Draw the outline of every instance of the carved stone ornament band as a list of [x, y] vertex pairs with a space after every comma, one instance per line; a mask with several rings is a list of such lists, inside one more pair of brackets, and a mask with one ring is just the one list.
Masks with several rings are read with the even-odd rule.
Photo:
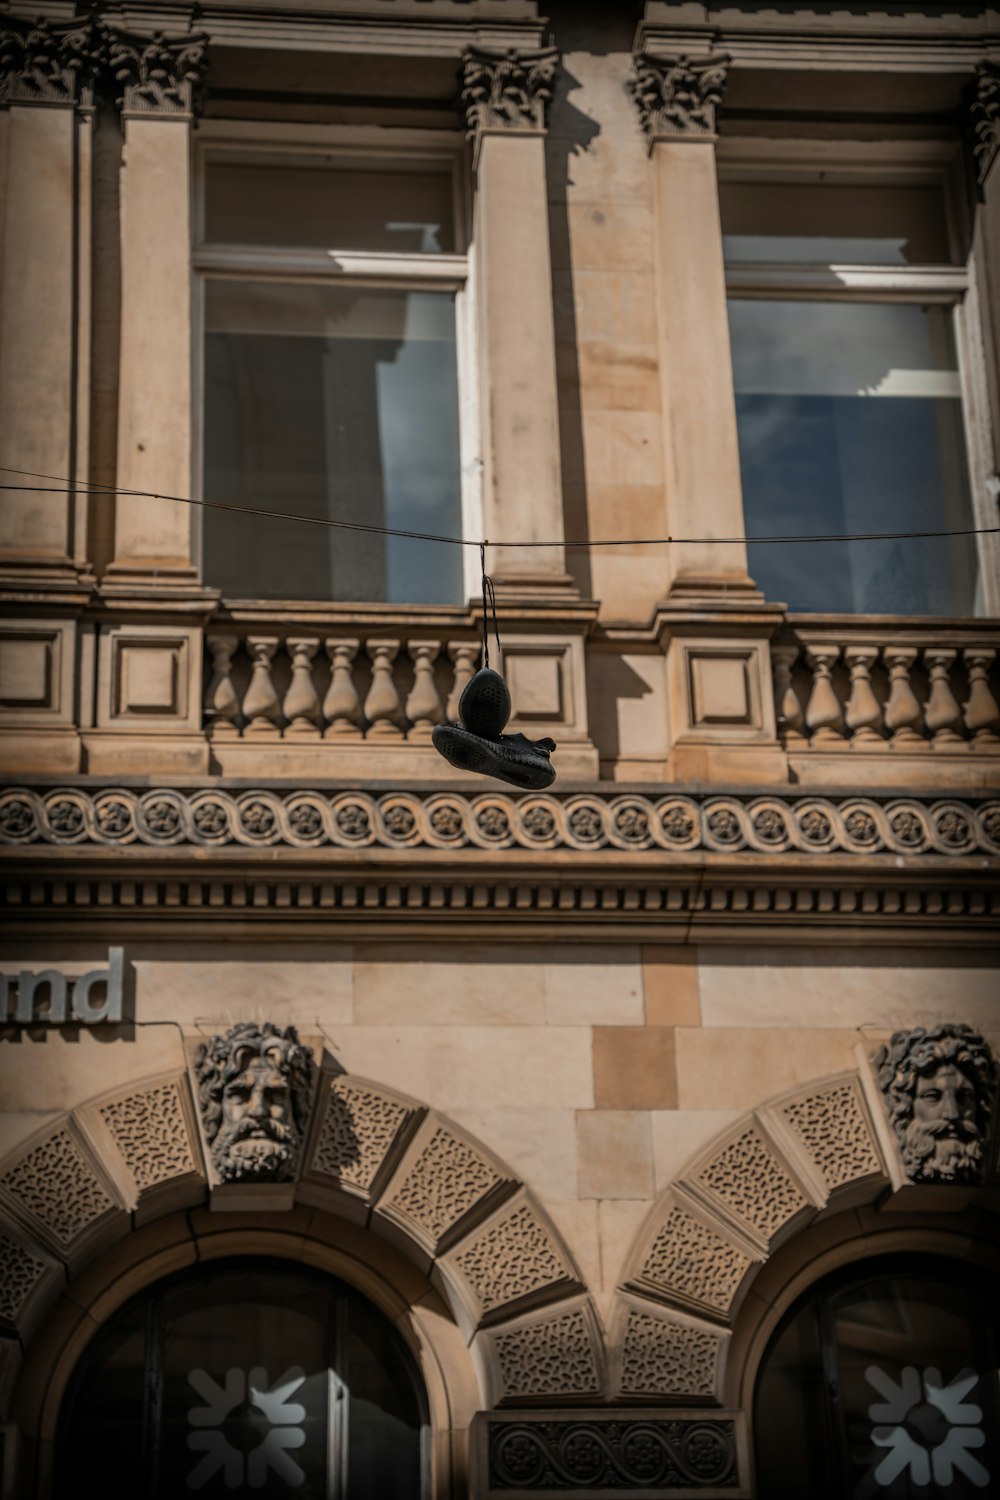
[[549, 48], [531, 52], [519, 52], [513, 49], [503, 52], [471, 47], [463, 54], [462, 101], [466, 116], [469, 137], [473, 139], [485, 131], [540, 131], [545, 129], [545, 110], [550, 99], [558, 60], [557, 49]]
[[706, 58], [677, 57], [673, 58], [655, 57], [643, 51], [633, 57], [634, 75], [629, 81], [629, 88], [638, 108], [643, 130], [652, 141], [666, 136], [688, 139], [714, 135], [716, 127], [716, 109], [721, 104], [725, 90], [728, 56], [722, 55]]
[[104, 790], [10, 788], [0, 793], [0, 844], [200, 846], [391, 848], [615, 851], [740, 852], [827, 854], [1000, 854], [1000, 800], [925, 799], [914, 796], [763, 796], [583, 793], [510, 795], [498, 791], [471, 796], [452, 791], [387, 793], [253, 790], [108, 789]]
[[737, 1488], [738, 1482], [734, 1421], [702, 1418], [665, 1420], [651, 1418], [647, 1420], [491, 1420], [489, 1424], [489, 1481], [491, 1490], [543, 1491], [591, 1489], [607, 1495], [636, 1490], [689, 1494], [692, 1490]]

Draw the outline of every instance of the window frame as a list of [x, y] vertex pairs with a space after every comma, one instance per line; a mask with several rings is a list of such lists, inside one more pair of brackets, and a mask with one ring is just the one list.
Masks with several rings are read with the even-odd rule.
[[[472, 207], [468, 146], [461, 132], [397, 128], [330, 126], [219, 120], [203, 122], [194, 145], [191, 214], [192, 316], [193, 336], [191, 492], [198, 502], [204, 499], [205, 293], [209, 280], [273, 281], [287, 284], [371, 287], [407, 291], [447, 290], [454, 295], [458, 402], [461, 535], [470, 539], [483, 535], [483, 497], [477, 336], [475, 258], [471, 235]], [[210, 243], [205, 240], [206, 163], [210, 154], [221, 151], [260, 156], [310, 155], [389, 160], [418, 167], [426, 162], [446, 163], [451, 174], [456, 251], [423, 253], [256, 246]], [[479, 573], [475, 548], [462, 548], [462, 583], [465, 600], [477, 593]], [[355, 600], [287, 600], [296, 608], [352, 604]], [[200, 575], [203, 568], [202, 526], [195, 525], [193, 553]], [[380, 601], [376, 607], [409, 610], [423, 606]], [[250, 595], [226, 597], [240, 607], [255, 601]], [[274, 599], [267, 602], [277, 613], [287, 601]], [[464, 600], [452, 606], [432, 606], [466, 612]]]
[[342, 1276], [300, 1262], [267, 1255], [227, 1255], [215, 1261], [197, 1262], [146, 1284], [123, 1299], [95, 1331], [83, 1350], [77, 1351], [69, 1378], [60, 1397], [56, 1421], [60, 1442], [52, 1483], [61, 1494], [67, 1472], [62, 1447], [83, 1385], [93, 1371], [95, 1356], [100, 1356], [107, 1338], [133, 1307], [141, 1312], [144, 1346], [143, 1421], [140, 1439], [144, 1468], [143, 1481], [151, 1480], [158, 1500], [163, 1500], [156, 1470], [163, 1405], [163, 1336], [171, 1302], [227, 1276], [269, 1275], [315, 1288], [318, 1299], [327, 1298], [321, 1314], [326, 1337], [329, 1390], [327, 1457], [335, 1456], [327, 1471], [329, 1500], [346, 1500], [349, 1476], [351, 1387], [346, 1378], [346, 1329], [350, 1303], [356, 1302], [373, 1311], [392, 1333], [398, 1355], [408, 1376], [420, 1418], [419, 1443], [419, 1478], [422, 1500], [428, 1500], [433, 1492], [433, 1432], [427, 1380], [422, 1365], [399, 1323], [363, 1289]]
[[[727, 299], [831, 301], [950, 306], [960, 391], [972, 524], [980, 528], [996, 525], [991, 487], [995, 483], [988, 388], [975, 263], [959, 143], [940, 140], [878, 141], [722, 136], [716, 145], [719, 188], [730, 182], [778, 183], [791, 180], [797, 170], [825, 170], [849, 181], [938, 187], [942, 193], [952, 263], [902, 266], [828, 262], [724, 262]], [[976, 541], [985, 616], [1000, 615], [1000, 536], [978, 535]]]

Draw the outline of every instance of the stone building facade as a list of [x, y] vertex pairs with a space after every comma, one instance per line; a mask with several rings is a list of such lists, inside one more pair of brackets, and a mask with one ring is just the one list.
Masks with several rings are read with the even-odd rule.
[[[1000, 20], [990, 5], [534, 0], [238, 0], [84, 7], [38, 0], [0, 13], [0, 458], [7, 466], [0, 532], [0, 838], [4, 843], [0, 1144], [0, 1495], [64, 1496], [85, 1471], [109, 1495], [672, 1496], [972, 1496], [1000, 1483], [996, 1288], [1000, 645]], [[515, 729], [556, 740], [554, 788], [526, 795], [449, 768], [430, 744], [480, 662], [479, 539], [486, 537]], [[462, 538], [464, 547], [314, 527], [324, 518]]]

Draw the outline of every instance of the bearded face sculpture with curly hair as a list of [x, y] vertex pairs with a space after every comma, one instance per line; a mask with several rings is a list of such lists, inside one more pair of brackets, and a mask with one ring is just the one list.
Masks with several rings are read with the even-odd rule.
[[965, 1024], [941, 1024], [931, 1029], [920, 1028], [894, 1034], [888, 1048], [882, 1047], [873, 1059], [892, 1126], [895, 1130], [906, 1174], [914, 1182], [976, 1182], [982, 1175], [989, 1128], [997, 1091], [997, 1069], [989, 1047], [982, 1036]]
[[199, 1047], [195, 1067], [203, 1123], [216, 1171], [222, 1182], [286, 1182], [292, 1178], [305, 1132], [311, 1097], [314, 1062], [309, 1048], [300, 1043], [294, 1027], [280, 1028], [272, 1024], [241, 1023]]

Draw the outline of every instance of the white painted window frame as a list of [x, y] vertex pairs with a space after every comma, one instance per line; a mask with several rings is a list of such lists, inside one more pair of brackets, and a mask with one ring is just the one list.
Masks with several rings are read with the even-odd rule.
[[[455, 297], [457, 378], [459, 397], [459, 451], [462, 536], [473, 540], [482, 537], [483, 515], [481, 436], [476, 314], [475, 255], [471, 240], [471, 180], [467, 146], [460, 132], [372, 127], [317, 126], [276, 122], [204, 121], [196, 136], [192, 177], [192, 304], [194, 358], [192, 432], [192, 494], [201, 501], [203, 495], [205, 287], [208, 279], [270, 279], [293, 283], [383, 287], [404, 290], [451, 290]], [[407, 254], [330, 249], [209, 244], [205, 242], [205, 164], [208, 153], [221, 149], [264, 155], [314, 155], [389, 159], [401, 163], [447, 162], [452, 174], [456, 253]], [[475, 547], [464, 547], [462, 582], [466, 598], [479, 592], [479, 558]], [[196, 528], [196, 555], [201, 566], [201, 526]]]
[[[994, 526], [996, 511], [986, 367], [979, 313], [977, 281], [961, 176], [961, 148], [957, 142], [928, 140], [898, 142], [722, 137], [717, 145], [719, 183], [788, 180], [797, 168], [821, 168], [856, 179], [940, 187], [943, 193], [950, 245], [956, 262], [962, 240], [970, 245], [968, 261], [956, 264], [904, 266], [845, 264], [746, 263], [726, 265], [727, 295], [766, 300], [830, 300], [943, 305], [952, 307], [973, 520], [974, 526]], [[977, 539], [984, 609], [989, 616], [1000, 614], [1000, 537], [980, 535]]]

